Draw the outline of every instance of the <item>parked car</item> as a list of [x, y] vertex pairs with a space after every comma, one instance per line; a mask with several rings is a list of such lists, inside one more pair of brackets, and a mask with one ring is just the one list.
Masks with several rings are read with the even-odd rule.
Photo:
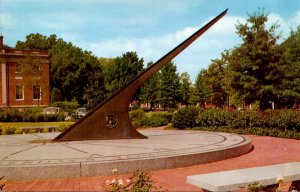
[[76, 111], [76, 115], [80, 118], [84, 117], [87, 113], [88, 113], [86, 108], [78, 108]]
[[44, 109], [43, 112], [45, 114], [55, 114], [64, 113], [64, 110], [58, 107], [48, 107]]

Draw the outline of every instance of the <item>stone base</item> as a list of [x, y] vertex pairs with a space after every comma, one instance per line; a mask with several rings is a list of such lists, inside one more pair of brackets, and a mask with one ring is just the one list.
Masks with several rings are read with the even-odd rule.
[[8, 180], [24, 180], [37, 179], [60, 178], [69, 178], [93, 176], [106, 175], [111, 175], [112, 169], [117, 168], [120, 174], [131, 173], [138, 169], [148, 171], [175, 168], [207, 163], [222, 160], [239, 156], [249, 152], [252, 148], [251, 140], [244, 136], [225, 133], [218, 133], [195, 131], [185, 131], [141, 130], [142, 134], [148, 136], [148, 139], [99, 140], [60, 142], [59, 143], [50, 141], [60, 133], [43, 133], [20, 135], [0, 135], [0, 173]]

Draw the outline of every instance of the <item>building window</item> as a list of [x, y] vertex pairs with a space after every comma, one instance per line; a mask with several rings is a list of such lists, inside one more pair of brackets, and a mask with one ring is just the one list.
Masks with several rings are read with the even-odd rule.
[[35, 86], [33, 86], [33, 99], [36, 100], [40, 100], [41, 98], [41, 87], [37, 85]]
[[33, 73], [37, 73], [41, 71], [41, 67], [40, 64], [33, 64], [32, 67], [32, 71]]
[[23, 65], [21, 64], [16, 64], [15, 74], [16, 73], [22, 73], [23, 71]]
[[24, 100], [24, 87], [19, 85], [17, 85], [16, 88], [16, 100]]

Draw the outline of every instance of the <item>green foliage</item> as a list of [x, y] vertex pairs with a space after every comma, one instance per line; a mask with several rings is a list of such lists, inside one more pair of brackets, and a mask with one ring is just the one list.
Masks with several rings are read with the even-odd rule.
[[61, 108], [66, 112], [68, 112], [68, 114], [71, 114], [75, 112], [75, 111], [79, 106], [78, 102], [73, 102], [75, 101], [71, 102], [64, 101], [62, 102], [57, 102], [51, 103], [52, 108], [53, 107], [57, 107]]
[[[144, 84], [141, 89], [141, 93], [140, 98], [143, 103], [149, 103], [150, 105], [150, 109], [152, 109], [158, 104], [158, 100], [159, 82], [159, 78], [160, 78], [159, 74], [156, 74]], [[151, 62], [146, 66], [150, 67], [153, 63]]]
[[207, 71], [207, 70], [202, 69], [197, 76], [195, 84], [195, 100], [200, 103], [201, 106], [204, 107], [204, 103], [209, 100], [210, 100], [211, 96], [211, 91], [209, 87], [208, 78], [206, 77]]
[[56, 43], [57, 39], [56, 35], [51, 35], [48, 37], [38, 33], [34, 34], [30, 34], [26, 36], [26, 40], [25, 42], [19, 41], [17, 41], [16, 46], [17, 49], [34, 49], [47, 50], [51, 49], [54, 44]]
[[49, 122], [64, 121], [65, 116], [63, 115], [65, 114], [52, 114], [46, 115], [48, 114], [42, 114], [40, 108], [28, 108], [30, 109], [25, 109], [21, 111], [16, 109], [14, 109], [4, 110], [0, 111], [0, 121], [3, 122]]
[[262, 11], [254, 14], [250, 14], [246, 24], [237, 24], [237, 34], [243, 39], [243, 43], [239, 46], [234, 48], [231, 52], [229, 63], [229, 68], [231, 80], [231, 86], [241, 99], [242, 99], [249, 104], [259, 100], [261, 109], [265, 109], [270, 108], [269, 101], [277, 101], [278, 87], [281, 84], [282, 74], [280, 70], [282, 64], [281, 60], [282, 50], [277, 44], [279, 37], [276, 33], [276, 29], [280, 26], [274, 24], [268, 29], [266, 29], [266, 23], [268, 20], [268, 16]]
[[133, 175], [129, 179], [134, 182], [133, 183], [131, 187], [131, 191], [148, 192], [153, 190], [157, 191], [157, 189], [154, 184], [155, 184], [154, 180], [152, 180], [150, 175], [149, 172], [137, 171], [135, 171]]
[[102, 102], [105, 98], [106, 97], [105, 92], [104, 82], [104, 80], [102, 76], [102, 73], [98, 72], [92, 74], [88, 77], [89, 85], [88, 84], [85, 88], [85, 94], [83, 95], [83, 99], [87, 102], [85, 102], [86, 104], [85, 105], [88, 110], [92, 109]]
[[3, 130], [5, 131], [3, 131], [5, 135], [10, 135], [15, 134], [17, 129], [16, 128], [15, 126], [8, 126]]
[[196, 119], [198, 115], [199, 111], [199, 109], [195, 107], [191, 106], [190, 106], [179, 109], [175, 114], [174, 112], [172, 122], [173, 127], [180, 128], [178, 129], [188, 128], [192, 128], [196, 126]]
[[177, 72], [177, 69], [175, 64], [171, 62], [169, 62], [166, 66], [161, 69], [161, 73], [159, 74], [159, 78], [160, 82], [159, 85], [158, 100], [159, 102], [165, 109], [170, 107], [172, 108], [177, 107], [177, 103], [181, 101], [182, 97], [180, 89], [180, 78]]
[[62, 124], [60, 125], [59, 125], [58, 129], [61, 133], [62, 132], [69, 128], [71, 126], [68, 124]]
[[300, 43], [299, 45], [300, 39], [300, 26], [298, 26], [295, 31], [292, 30], [289, 37], [282, 43], [282, 47], [284, 51], [283, 55], [283, 59], [285, 63], [285, 64], [281, 69], [281, 70], [284, 75], [284, 77], [282, 83], [280, 87], [280, 93], [279, 97], [282, 102], [281, 106], [287, 106], [290, 108], [294, 107], [294, 105], [299, 105], [300, 97]]
[[138, 110], [130, 111], [129, 114], [130, 118], [132, 122], [134, 128], [143, 127], [157, 127], [167, 125], [170, 121], [171, 123], [172, 114], [170, 113], [163, 112], [159, 113], [155, 112], [147, 113], [141, 109], [136, 109]]
[[182, 100], [181, 103], [185, 105], [188, 105], [192, 103], [190, 103], [191, 93], [191, 86], [190, 77], [188, 73], [186, 72], [184, 73], [182, 73], [180, 77], [180, 88]]
[[146, 114], [143, 110], [139, 109], [135, 110], [129, 112], [129, 116], [131, 120], [141, 120]]
[[284, 110], [271, 110], [262, 112], [252, 111], [245, 111], [243, 112], [239, 111], [229, 112], [225, 110], [218, 110], [214, 109], [208, 110], [199, 110], [195, 109], [194, 113], [191, 113], [189, 109], [183, 108], [173, 115], [173, 127], [181, 129], [186, 128], [191, 128], [198, 129], [206, 131], [212, 131], [231, 132], [241, 134], [253, 134], [257, 135], [278, 137], [300, 139], [300, 111]]
[[136, 109], [138, 110], [134, 110], [129, 112], [129, 116], [132, 122], [133, 127], [136, 128], [141, 127], [142, 125], [142, 119], [146, 117], [146, 113], [142, 110], [140, 109]]
[[[18, 41], [16, 47], [22, 49], [40, 49], [49, 51], [50, 59], [51, 63], [50, 67], [50, 85], [60, 90], [64, 98], [70, 101], [75, 98], [81, 105], [88, 103], [90, 98], [96, 98], [93, 96], [105, 95], [104, 81], [101, 66], [98, 60], [91, 52], [85, 51], [75, 46], [71, 43], [68, 43], [61, 39], [57, 39], [56, 35], [50, 35], [49, 37], [38, 34], [31, 34], [26, 37], [26, 42]], [[92, 104], [88, 104], [93, 106], [105, 98], [103, 97], [96, 97], [98, 100]], [[57, 101], [57, 97], [53, 100]]]
[[163, 113], [152, 113], [152, 114], [148, 116], [144, 116], [141, 121], [141, 125], [143, 126], [150, 127], [157, 127], [167, 125], [169, 121], [168, 120], [167, 116], [162, 114]]
[[105, 86], [109, 95], [110, 95], [120, 88], [128, 83], [132, 80], [139, 74], [143, 71], [143, 59], [138, 58], [136, 52], [128, 52], [117, 58], [113, 60], [112, 61], [110, 65], [109, 63], [106, 70], [105, 68], [105, 73], [106, 77], [105, 82]]
[[249, 184], [247, 188], [247, 191], [250, 192], [259, 192], [263, 191], [263, 190], [265, 186], [258, 182], [254, 182], [250, 184]]
[[201, 110], [196, 119], [196, 122], [198, 126], [226, 126], [229, 114], [226, 110], [219, 110], [213, 109], [211, 110]]
[[51, 103], [56, 102], [60, 102], [64, 100], [63, 97], [62, 93], [60, 89], [54, 87], [52, 90], [51, 95]]

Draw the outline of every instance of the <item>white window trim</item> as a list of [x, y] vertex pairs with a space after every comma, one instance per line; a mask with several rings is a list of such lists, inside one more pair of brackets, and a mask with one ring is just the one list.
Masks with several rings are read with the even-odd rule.
[[23, 64], [17, 63], [15, 65], [15, 73], [18, 74], [25, 72], [24, 71], [23, 66], [22, 66], [22, 70], [21, 71], [17, 71], [17, 65], [21, 65]]
[[[24, 86], [18, 85], [16, 85], [15, 89], [15, 97], [16, 101], [24, 101], [25, 96], [24, 93]], [[17, 88], [16, 87], [18, 86], [22, 87], [22, 99], [18, 99], [16, 98], [17, 94], [16, 96], [17, 92]]]

